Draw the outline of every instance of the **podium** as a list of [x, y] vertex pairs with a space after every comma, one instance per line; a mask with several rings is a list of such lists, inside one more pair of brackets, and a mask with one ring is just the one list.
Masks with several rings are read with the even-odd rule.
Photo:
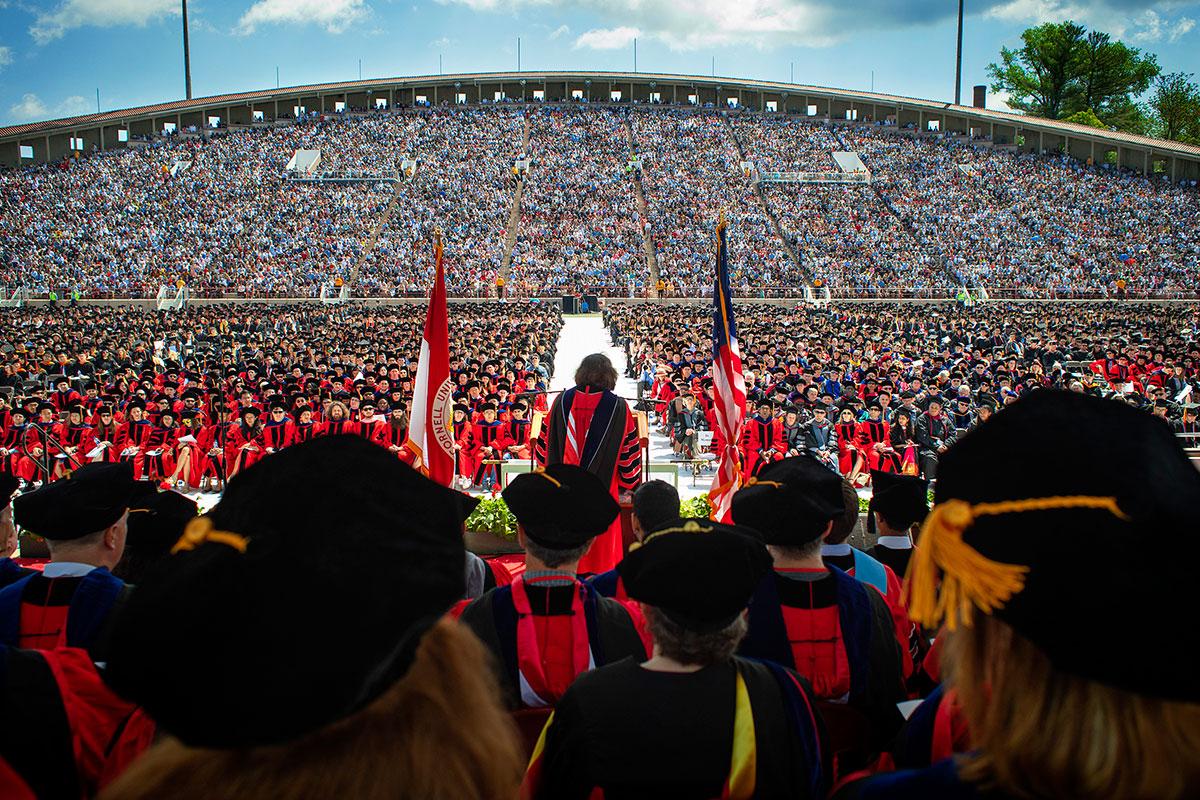
[[574, 314], [578, 313], [577, 298], [572, 295], [563, 295], [561, 299], [562, 307], [562, 312], [565, 314]]

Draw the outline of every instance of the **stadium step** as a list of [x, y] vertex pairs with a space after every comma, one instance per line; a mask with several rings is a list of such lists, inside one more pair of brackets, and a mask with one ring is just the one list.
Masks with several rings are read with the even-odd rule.
[[[761, 183], [753, 182], [750, 185], [763, 212], [770, 221], [770, 226], [779, 242], [789, 257], [797, 273], [802, 276], [806, 283], [811, 284], [813, 280], [805, 268], [797, 252], [785, 235], [779, 220], [767, 200], [763, 191]], [[747, 157], [744, 148], [728, 115], [723, 114], [721, 118], [724, 122], [726, 129], [738, 152], [740, 161], [746, 161]]]
[[[639, 212], [644, 251], [646, 259], [648, 276], [647, 289], [649, 296], [654, 298], [658, 297], [657, 285], [660, 277], [656, 251], [653, 238], [653, 232], [648, 224], [649, 218], [649, 212], [641, 177], [641, 173], [639, 169], [632, 174], [637, 207]], [[626, 132], [631, 154], [637, 154], [637, 147], [629, 117], [624, 117], [623, 122]]]
[[392, 185], [393, 196], [380, 218], [373, 228], [345, 283], [346, 288], [352, 291], [357, 279], [361, 266], [372, 251], [383, 229], [389, 221], [401, 195], [400, 186]]
[[[516, 245], [521, 214], [521, 203], [525, 181], [524, 177], [516, 185], [510, 209], [499, 275], [507, 285], [511, 269], [512, 256]], [[523, 116], [523, 126], [521, 150], [521, 154], [527, 157], [529, 153], [530, 133], [530, 116], [526, 112]]]

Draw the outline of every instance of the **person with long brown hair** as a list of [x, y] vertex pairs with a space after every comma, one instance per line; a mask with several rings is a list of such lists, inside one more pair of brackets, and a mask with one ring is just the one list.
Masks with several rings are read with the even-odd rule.
[[[636, 420], [626, 401], [614, 393], [618, 376], [609, 358], [597, 352], [584, 358], [575, 374], [575, 387], [564, 391], [552, 404], [542, 434], [534, 444], [534, 459], [541, 465], [564, 464], [580, 466], [596, 475], [607, 485], [614, 499], [633, 490], [642, 482], [640, 452]], [[596, 538], [580, 562], [579, 571], [583, 574], [597, 574], [613, 568], [623, 555], [620, 519], [614, 521], [607, 531]]]
[[[882, 775], [842, 789], [839, 798], [1069, 798], [1079, 800], [1179, 800], [1200, 796], [1200, 684], [1196, 681], [1194, 654], [1200, 647], [1200, 629], [1185, 617], [1193, 602], [1194, 569], [1200, 558], [1199, 472], [1188, 461], [1167, 424], [1125, 404], [1071, 392], [1042, 389], [1023, 397], [959, 440], [941, 456], [933, 510], [926, 519], [909, 567], [909, 612], [920, 624], [948, 629], [941, 668], [966, 720], [971, 750], [925, 769]], [[1028, 441], [1038, 441], [1038, 458], [1029, 458]], [[1121, 430], [1122, 436], [1095, 436], [1108, 430]], [[1136, 645], [1119, 639], [1136, 631]]]
[[192, 521], [169, 558], [139, 586], [114, 628], [107, 674], [113, 689], [144, 708], [167, 735], [101, 795], [107, 800], [135, 798], [445, 798], [511, 798], [520, 782], [522, 765], [513, 725], [504, 710], [482, 646], [467, 629], [444, 615], [464, 591], [460, 495], [420, 476], [386, 450], [358, 437], [335, 436], [297, 444], [243, 471], [208, 515]]

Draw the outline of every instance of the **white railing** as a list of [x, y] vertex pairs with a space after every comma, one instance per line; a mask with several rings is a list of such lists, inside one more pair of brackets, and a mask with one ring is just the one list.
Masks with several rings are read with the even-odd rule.
[[179, 310], [186, 306], [188, 295], [186, 287], [175, 287], [164, 285], [159, 288], [156, 298], [156, 308], [161, 311], [166, 310]]
[[23, 285], [13, 290], [11, 296], [6, 288], [0, 295], [0, 308], [20, 308], [24, 306], [27, 298], [27, 290]]
[[323, 284], [320, 291], [319, 299], [322, 304], [338, 304], [346, 302], [350, 296], [349, 284], [344, 284], [340, 287], [336, 287], [330, 284]]
[[821, 183], [848, 184], [871, 183], [871, 175], [870, 171], [845, 173], [841, 172], [763, 172], [757, 174], [756, 182], [769, 183]]

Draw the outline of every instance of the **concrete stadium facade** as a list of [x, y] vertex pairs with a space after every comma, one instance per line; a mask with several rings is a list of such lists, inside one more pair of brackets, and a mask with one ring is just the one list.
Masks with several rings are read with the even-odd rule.
[[1112, 157], [1125, 169], [1170, 176], [1172, 180], [1200, 179], [1200, 147], [1040, 118], [895, 95], [739, 78], [645, 73], [567, 71], [533, 71], [405, 77], [342, 82], [242, 92], [0, 128], [0, 164], [10, 166], [59, 160], [74, 153], [129, 147], [128, 140], [155, 135], [171, 124], [179, 131], [208, 128], [210, 118], [217, 117], [221, 128], [230, 129], [293, 119], [296, 106], [311, 112], [336, 113], [339, 103], [347, 111], [374, 109], [382, 99], [389, 108], [412, 105], [422, 99], [433, 105], [461, 102], [470, 105], [483, 103], [586, 102], [594, 104], [730, 105], [730, 101], [753, 111], [812, 115], [814, 119], [851, 120], [861, 123], [887, 121], [924, 131], [935, 121], [940, 132], [967, 135], [1026, 152], [1062, 151], [1081, 161], [1099, 162]]

